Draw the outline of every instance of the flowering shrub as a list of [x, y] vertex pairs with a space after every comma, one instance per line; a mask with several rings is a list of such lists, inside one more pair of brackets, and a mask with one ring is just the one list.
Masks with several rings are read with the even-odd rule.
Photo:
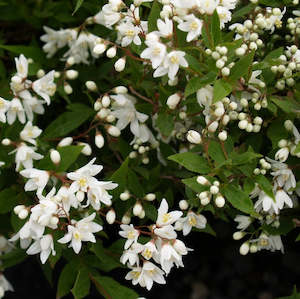
[[[107, 1], [78, 0], [74, 8], [64, 1], [35, 4], [31, 26], [38, 32], [44, 31], [39, 42], [33, 40], [31, 45], [0, 45], [2, 59], [10, 53], [16, 56], [14, 68], [5, 60], [0, 64], [1, 78], [0, 118], [1, 124], [1, 179], [0, 206], [1, 222], [0, 253], [1, 271], [24, 260], [28, 255], [39, 255], [42, 264], [48, 263], [53, 270], [59, 259], [64, 265], [58, 280], [57, 299], [71, 292], [75, 298], [87, 297], [92, 282], [105, 298], [138, 298], [139, 287], [129, 289], [109, 276], [110, 271], [119, 267], [128, 268], [125, 279], [148, 290], [156, 283], [167, 284], [169, 272], [184, 266], [184, 257], [191, 250], [185, 242], [185, 236], [192, 232], [214, 234], [214, 216], [237, 226], [233, 237], [241, 255], [254, 254], [259, 250], [285, 251], [281, 237], [300, 225], [298, 199], [300, 195], [300, 136], [299, 132], [300, 96], [300, 13], [298, 0], [256, 0], [248, 1], [226, 0], [111, 0]], [[0, 272], [0, 298], [14, 288]], [[14, 6], [7, 7], [4, 3], [4, 10], [12, 18]]]

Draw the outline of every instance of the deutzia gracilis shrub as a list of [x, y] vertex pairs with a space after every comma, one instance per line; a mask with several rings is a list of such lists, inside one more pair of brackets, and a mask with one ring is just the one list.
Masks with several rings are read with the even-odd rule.
[[[300, 225], [299, 203], [300, 181], [300, 8], [298, 0], [134, 0], [72, 1], [43, 2], [29, 1], [22, 6], [33, 13], [28, 18], [28, 25], [35, 37], [19, 34], [20, 43], [16, 38], [1, 38], [0, 88], [0, 166], [0, 212], [1, 216], [0, 247], [0, 298], [13, 289], [14, 282], [7, 282], [4, 270], [22, 261], [29, 255], [37, 255], [42, 266], [46, 263], [53, 272], [58, 262], [63, 266], [58, 278], [57, 299], [71, 292], [75, 298], [83, 298], [89, 295], [92, 283], [105, 298], [130, 299], [138, 298], [141, 287], [151, 291], [153, 284], [167, 284], [169, 273], [184, 265], [185, 256], [192, 250], [201, 255], [201, 248], [192, 249], [185, 238], [189, 233], [214, 235], [214, 217], [231, 223], [235, 230], [236, 250], [245, 255], [262, 250], [285, 252], [283, 237]], [[13, 19], [15, 7], [7, 2], [2, 13]], [[120, 268], [124, 274], [117, 281], [110, 275], [110, 271]]]

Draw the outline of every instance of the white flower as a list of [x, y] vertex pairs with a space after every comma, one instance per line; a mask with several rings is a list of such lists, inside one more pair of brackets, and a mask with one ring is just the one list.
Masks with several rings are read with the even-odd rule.
[[96, 158], [93, 158], [88, 164], [73, 172], [67, 174], [68, 178], [74, 181], [71, 185], [70, 188], [71, 192], [75, 192], [79, 190], [86, 192], [88, 187], [93, 185], [97, 185], [98, 181], [94, 176], [98, 174], [103, 168], [103, 166], [101, 165], [93, 165], [94, 161], [95, 162]]
[[220, 4], [224, 7], [228, 9], [229, 10], [235, 9], [235, 8], [237, 4], [237, 0], [222, 0]]
[[66, 213], [68, 213], [71, 207], [78, 208], [78, 204], [79, 204], [78, 200], [74, 193], [68, 188], [64, 186], [62, 186], [58, 191], [55, 197], [58, 203], [62, 204], [63, 208]]
[[48, 105], [50, 104], [50, 96], [53, 96], [56, 90], [56, 85], [54, 82], [54, 76], [55, 70], [51, 71], [41, 78], [33, 82], [32, 87], [35, 92], [45, 100]]
[[121, 13], [120, 13], [114, 9], [113, 5], [109, 3], [110, 4], [105, 4], [102, 8], [102, 9], [99, 13], [95, 15], [93, 19], [94, 19], [95, 23], [103, 25], [111, 29], [111, 26], [115, 25], [120, 20], [122, 16]]
[[9, 110], [8, 108], [7, 115], [7, 123], [11, 125], [16, 119], [17, 116], [19, 120], [23, 125], [25, 122], [25, 114], [24, 109], [19, 99], [17, 98], [13, 98], [13, 99], [10, 103]]
[[200, 8], [201, 9], [203, 10], [205, 14], [207, 14], [212, 15], [214, 11], [217, 7], [219, 3], [219, 0], [203, 0], [199, 2]]
[[58, 240], [58, 242], [64, 244], [70, 242], [71, 242], [69, 246], [70, 247], [72, 247], [75, 253], [78, 254], [81, 249], [83, 240], [85, 242], [90, 241], [88, 242], [96, 243], [96, 240], [94, 235], [92, 234], [102, 230], [102, 226], [92, 221], [95, 217], [97, 213], [94, 213], [89, 216], [78, 221], [72, 220], [72, 225], [68, 225], [68, 233], [62, 238]]
[[167, 74], [171, 80], [174, 80], [177, 73], [179, 69], [179, 66], [186, 67], [188, 67], [188, 63], [184, 57], [185, 56], [185, 52], [181, 51], [173, 51], [168, 54], [167, 55], [163, 63], [163, 65], [158, 67], [155, 71], [153, 75], [154, 77], [158, 77], [163, 76]]
[[33, 96], [31, 94], [28, 90], [24, 90], [19, 93], [19, 97], [23, 99], [22, 103], [28, 120], [31, 121], [33, 120], [33, 113], [40, 114], [44, 114], [45, 109], [44, 109], [43, 105], [44, 101], [40, 100]]
[[24, 55], [22, 54], [18, 57], [20, 58], [15, 58], [16, 67], [17, 71], [17, 76], [21, 77], [23, 79], [27, 78], [28, 74], [28, 61]]
[[144, 247], [142, 244], [137, 243], [133, 243], [129, 249], [124, 251], [121, 257], [120, 256], [120, 261], [122, 264], [126, 264], [128, 261], [131, 266], [135, 265], [139, 266], [139, 256], [138, 254], [142, 252]]
[[9, 108], [10, 104], [10, 102], [6, 100], [1, 97], [0, 98], [0, 121], [4, 123], [6, 122], [6, 116], [5, 114]]
[[182, 216], [183, 212], [179, 211], [173, 211], [168, 213], [168, 204], [166, 200], [167, 199], [162, 199], [160, 206], [158, 210], [158, 216], [156, 221], [156, 225], [160, 227], [165, 226], [167, 226], [174, 223], [175, 222]]
[[166, 46], [163, 44], [157, 41], [153, 42], [147, 42], [148, 41], [145, 42], [148, 47], [140, 54], [140, 57], [144, 59], [148, 59], [150, 60], [152, 64], [152, 68], [155, 69], [160, 65], [161, 65], [163, 61], [165, 58], [167, 52], [166, 50]]
[[58, 210], [58, 205], [54, 202], [52, 200], [46, 199], [41, 199], [39, 203], [31, 209], [31, 214], [30, 218], [35, 222], [43, 226], [47, 226], [53, 229], [57, 229], [57, 219], [54, 223], [53, 221], [53, 217], [57, 214]]
[[247, 229], [249, 225], [250, 225], [252, 221], [251, 217], [242, 215], [237, 215], [234, 220], [234, 221], [238, 222], [237, 229], [239, 229], [243, 231], [243, 230]]
[[135, 98], [127, 94], [119, 94], [115, 95], [110, 96], [117, 102], [113, 106], [113, 110], [115, 110], [110, 113], [118, 119], [116, 126], [120, 131], [126, 128], [129, 123], [130, 125], [130, 129], [133, 135], [139, 138], [142, 134], [141, 127], [140, 129], [140, 124], [145, 122], [148, 118], [148, 115], [141, 113], [136, 110], [134, 105], [136, 101]]
[[203, 21], [196, 18], [194, 14], [189, 14], [191, 15], [184, 16], [184, 22], [180, 23], [178, 26], [179, 29], [185, 32], [188, 32], [186, 39], [187, 42], [189, 42], [195, 39], [201, 35]]
[[124, 22], [117, 26], [117, 29], [119, 33], [121, 36], [122, 42], [121, 40], [121, 45], [122, 47], [126, 47], [132, 43], [132, 42], [136, 45], [141, 45], [141, 40], [139, 36], [140, 31], [139, 27], [135, 26], [130, 22]]
[[158, 253], [154, 240], [152, 240], [148, 242], [144, 245], [144, 248], [141, 254], [142, 254], [142, 255], [146, 260], [150, 260], [152, 258], [153, 254], [158, 254]]
[[142, 272], [142, 268], [139, 266], [137, 267], [130, 267], [131, 269], [131, 271], [127, 273], [127, 275], [125, 277], [126, 280], [132, 280], [132, 283], [133, 285], [137, 285], [140, 281], [140, 277]]
[[32, 143], [34, 145], [36, 145], [36, 141], [34, 139], [38, 137], [42, 132], [42, 130], [37, 127], [32, 125], [31, 121], [29, 121], [25, 126], [21, 132], [20, 131], [20, 136], [22, 140]]
[[160, 19], [157, 20], [157, 27], [159, 31], [159, 35], [165, 38], [170, 38], [172, 36], [173, 32], [173, 21], [167, 18], [166, 17], [164, 21]]
[[259, 212], [262, 208], [265, 212], [269, 212], [270, 214], [274, 212], [277, 214], [279, 213], [280, 207], [280, 203], [275, 200], [276, 199], [272, 198], [262, 191], [259, 193], [259, 197], [257, 201], [254, 206], [254, 208]]
[[115, 189], [118, 185], [109, 181], [107, 182], [98, 181], [95, 183], [91, 183], [89, 186], [87, 195], [88, 197], [88, 204], [90, 203], [95, 210], [99, 210], [101, 205], [101, 202], [108, 206], [112, 204], [111, 198], [113, 197], [105, 190], [111, 190]]
[[218, 6], [216, 9], [220, 20], [220, 24], [221, 28], [224, 28], [225, 24], [226, 23], [230, 21], [231, 21], [231, 15], [232, 15], [230, 11], [226, 7]]
[[182, 260], [182, 256], [174, 249], [174, 247], [168, 242], [161, 245], [163, 246], [161, 247], [159, 257], [160, 255], [160, 263], [162, 267], [162, 268], [168, 275], [174, 263], [178, 266], [183, 266]]
[[32, 168], [33, 166], [33, 160], [39, 160], [43, 158], [43, 155], [40, 154], [35, 152], [36, 148], [27, 146], [25, 143], [20, 143], [20, 144], [17, 148], [17, 149], [10, 153], [16, 152], [15, 160], [16, 162], [16, 170], [18, 170], [19, 169], [22, 164], [24, 168]]
[[29, 255], [33, 255], [39, 253], [40, 253], [40, 257], [42, 264], [46, 264], [45, 263], [49, 256], [52, 251], [52, 255], [56, 256], [56, 252], [54, 249], [54, 245], [52, 235], [48, 234], [46, 235], [45, 235], [40, 239], [36, 240], [27, 250], [26, 253]]
[[197, 91], [197, 98], [198, 104], [202, 107], [204, 106], [205, 110], [204, 108], [203, 114], [206, 116], [210, 114], [210, 107], [212, 103], [213, 97], [213, 87], [210, 85], [206, 85], [206, 86], [202, 88]]
[[153, 282], [156, 282], [160, 284], [165, 284], [166, 282], [164, 278], [164, 272], [158, 267], [152, 263], [148, 261], [146, 262], [144, 262], [141, 275], [140, 278], [140, 285], [142, 286], [146, 286], [146, 287], [148, 291], [152, 288], [153, 284]]
[[37, 190], [37, 194], [41, 194], [43, 190], [47, 184], [49, 179], [49, 174], [47, 171], [35, 169], [36, 168], [29, 168], [21, 171], [20, 174], [25, 177], [29, 179], [26, 183], [24, 187], [25, 191], [32, 191]]
[[190, 211], [191, 212], [188, 212], [187, 216], [179, 220], [180, 221], [183, 223], [183, 234], [184, 236], [188, 235], [193, 227], [195, 227], [199, 229], [204, 229], [206, 226], [207, 221], [205, 217], [204, 216], [200, 214], [196, 215], [194, 212]]
[[282, 209], [284, 206], [284, 204], [288, 205], [291, 209], [293, 207], [293, 203], [291, 199], [285, 191], [281, 189], [277, 190], [275, 195], [275, 199], [278, 204], [279, 209]]
[[175, 231], [173, 226], [171, 225], [166, 225], [164, 226], [159, 228], [155, 228], [154, 231], [154, 233], [158, 236], [162, 238], [170, 239], [171, 240], [176, 238], [177, 236], [176, 232]]
[[252, 242], [257, 242], [257, 248], [259, 251], [263, 249], [272, 251], [273, 253], [275, 250], [279, 250], [283, 253], [284, 253], [284, 249], [282, 241], [280, 235], [268, 235], [264, 233], [262, 233], [258, 239], [252, 240]]
[[287, 159], [289, 155], [289, 148], [287, 147], [285, 147], [280, 149], [276, 152], [275, 157], [275, 159], [280, 161], [281, 162], [285, 162]]
[[122, 238], [127, 238], [126, 243], [125, 241], [124, 249], [128, 249], [133, 243], [136, 243], [139, 236], [139, 231], [135, 229], [133, 225], [132, 224], [128, 225], [123, 224], [121, 225], [120, 226], [122, 230], [122, 231], [119, 232], [120, 236], [124, 237]]

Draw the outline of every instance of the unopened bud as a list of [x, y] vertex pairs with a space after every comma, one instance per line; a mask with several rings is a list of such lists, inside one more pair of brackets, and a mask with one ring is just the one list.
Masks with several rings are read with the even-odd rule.
[[247, 255], [249, 252], [250, 247], [249, 249], [249, 244], [250, 243], [246, 242], [242, 244], [239, 250], [240, 254], [243, 255]]
[[147, 195], [146, 193], [145, 200], [150, 201], [152, 201], [156, 199], [156, 195], [153, 193], [148, 193]]
[[117, 51], [116, 47], [112, 47], [108, 49], [106, 53], [106, 54], [108, 58], [114, 58], [116, 55]]
[[87, 89], [91, 91], [96, 92], [98, 89], [96, 83], [93, 81], [86, 81], [85, 84]]
[[51, 149], [50, 152], [50, 157], [51, 161], [55, 164], [59, 164], [61, 160], [61, 158], [60, 154], [57, 150]]
[[91, 146], [87, 143], [81, 142], [79, 142], [78, 145], [83, 146], [82, 151], [81, 149], [81, 153], [87, 156], [90, 156], [92, 152]]
[[197, 131], [193, 130], [189, 130], [186, 137], [187, 137], [187, 140], [191, 143], [196, 144], [200, 144], [202, 140], [201, 137], [201, 136]]
[[58, 143], [58, 147], [62, 147], [71, 145], [73, 141], [73, 138], [71, 137], [66, 137], [64, 138]]
[[104, 138], [100, 132], [97, 132], [95, 136], [95, 144], [100, 150], [104, 145], [105, 141]]
[[126, 64], [126, 60], [124, 57], [119, 59], [115, 62], [114, 66], [116, 71], [118, 72], [122, 72], [124, 69]]
[[7, 146], [11, 144], [11, 140], [7, 138], [4, 138], [2, 141], [2, 145], [3, 145]]
[[234, 240], [238, 240], [242, 239], [245, 235], [245, 233], [240, 231], [238, 231], [233, 234], [233, 238]]
[[116, 126], [110, 125], [106, 127], [107, 133], [112, 136], [115, 137], [119, 137], [121, 133], [119, 129]]
[[106, 219], [107, 223], [112, 224], [115, 222], [116, 218], [116, 214], [114, 210], [112, 209], [108, 211], [106, 215]]
[[82, 202], [84, 200], [85, 194], [83, 191], [80, 190], [76, 192], [76, 197], [79, 202]]
[[143, 208], [140, 202], [136, 202], [136, 203], [133, 208], [133, 215], [138, 216], [140, 215], [143, 210]]
[[130, 198], [130, 194], [128, 190], [126, 190], [120, 194], [120, 198], [122, 201], [126, 201]]
[[224, 207], [225, 203], [225, 198], [222, 196], [220, 195], [215, 198], [215, 202], [216, 206], [220, 208]]
[[74, 70], [68, 70], [67, 69], [66, 74], [67, 79], [73, 80], [77, 78], [78, 76], [78, 71]]
[[14, 207], [14, 213], [18, 215], [23, 209], [25, 209], [27, 208], [23, 205], [16, 205], [18, 206]]
[[179, 94], [177, 93], [175, 94], [174, 94], [168, 97], [167, 102], [167, 106], [171, 109], [175, 109], [178, 104], [179, 103], [181, 98]]
[[180, 200], [179, 205], [180, 209], [183, 210], [187, 210], [189, 206], [188, 202], [185, 200]]
[[113, 91], [114, 92], [118, 94], [124, 94], [128, 92], [128, 89], [124, 86], [118, 86], [114, 88]]
[[23, 209], [18, 213], [18, 217], [21, 219], [23, 219], [27, 218], [28, 214], [29, 214], [27, 209]]

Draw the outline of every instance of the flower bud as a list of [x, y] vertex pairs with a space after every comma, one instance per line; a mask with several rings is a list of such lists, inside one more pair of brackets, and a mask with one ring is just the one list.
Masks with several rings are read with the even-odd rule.
[[291, 131], [293, 130], [293, 126], [294, 126], [292, 121], [291, 120], [287, 120], [284, 122], [284, 126], [286, 130]]
[[86, 81], [85, 84], [87, 89], [91, 91], [96, 92], [98, 89], [96, 83], [93, 81]]
[[124, 57], [119, 59], [115, 62], [114, 66], [116, 71], [118, 72], [122, 72], [124, 69], [126, 64], [126, 60]]
[[41, 77], [45, 76], [45, 71], [43, 69], [39, 69], [37, 72], [37, 74], [36, 74], [38, 78], [43, 78]]
[[116, 214], [114, 210], [112, 209], [108, 211], [106, 215], [106, 219], [107, 223], [112, 224], [115, 222], [116, 218]]
[[257, 245], [253, 244], [250, 246], [250, 253], [256, 253], [258, 250]]
[[67, 69], [66, 74], [67, 79], [73, 80], [77, 78], [78, 76], [78, 71], [74, 70], [68, 70]]
[[142, 213], [143, 209], [143, 208], [140, 202], [136, 202], [136, 203], [133, 208], [133, 215], [136, 216], [140, 215]]
[[11, 140], [7, 138], [4, 138], [2, 141], [2, 145], [3, 145], [7, 146], [11, 144]]
[[23, 209], [25, 209], [27, 208], [23, 205], [18, 205], [14, 207], [14, 213], [18, 215]]
[[233, 234], [233, 238], [234, 240], [238, 240], [242, 239], [245, 235], [245, 233], [241, 231], [238, 231]]
[[210, 182], [203, 176], [198, 176], [197, 179], [197, 183], [199, 183], [201, 185], [210, 185]]
[[71, 137], [66, 137], [64, 138], [58, 143], [58, 147], [62, 147], [71, 145], [73, 141], [73, 138]]
[[97, 132], [95, 136], [95, 144], [100, 150], [104, 145], [105, 141], [104, 138], [100, 132]]
[[98, 43], [98, 45], [97, 43], [93, 49], [93, 53], [97, 54], [95, 55], [99, 55], [103, 53], [104, 53], [107, 47], [104, 43]]
[[185, 245], [181, 240], [178, 239], [177, 238], [173, 244], [173, 247], [176, 251], [177, 252], [181, 255], [185, 255], [189, 252], [188, 251]]
[[136, 215], [141, 219], [145, 218], [145, 211], [143, 208], [141, 212], [139, 215]]
[[195, 144], [200, 144], [202, 140], [201, 137], [201, 136], [197, 131], [193, 130], [189, 130], [187, 134], [187, 139], [190, 143]]
[[219, 123], [217, 121], [213, 121], [208, 127], [208, 131], [212, 133], [213, 133], [217, 130]]
[[91, 146], [87, 143], [81, 142], [80, 142], [77, 144], [83, 146], [82, 151], [81, 149], [81, 153], [87, 156], [90, 156], [92, 152]]
[[67, 65], [69, 66], [73, 66], [71, 65], [75, 64], [75, 60], [73, 56], [70, 56], [67, 60]]
[[59, 218], [55, 216], [52, 216], [50, 219], [50, 223], [55, 226], [56, 225], [58, 224], [59, 220]]
[[112, 136], [115, 137], [119, 137], [121, 133], [119, 129], [116, 126], [110, 125], [106, 127], [107, 133]]
[[176, 108], [176, 107], [180, 101], [181, 98], [179, 94], [177, 93], [175, 94], [174, 94], [168, 97], [167, 101], [167, 105], [171, 110], [172, 108], [172, 110]]
[[225, 198], [223, 196], [219, 195], [215, 198], [215, 203], [217, 207], [221, 208], [224, 207], [225, 203]]
[[180, 200], [179, 205], [180, 209], [183, 210], [187, 210], [189, 206], [188, 202], [185, 200]]
[[249, 244], [250, 243], [246, 242], [242, 244], [239, 250], [240, 254], [243, 255], [247, 255], [249, 251], [250, 247], [249, 249]]
[[219, 192], [219, 188], [216, 186], [214, 185], [210, 187], [210, 193], [213, 194], [217, 194]]
[[204, 197], [206, 198], [202, 198], [201, 201], [200, 199], [201, 205], [205, 206], [209, 204], [210, 203], [210, 199], [208, 197]]
[[218, 138], [222, 141], [226, 141], [227, 139], [227, 132], [225, 131], [223, 131], [218, 134]]
[[114, 92], [118, 94], [124, 94], [128, 93], [128, 89], [124, 86], [118, 86], [114, 88], [113, 91]]
[[64, 86], [64, 90], [67, 95], [68, 95], [72, 94], [73, 90], [72, 88], [69, 84], [65, 83]]
[[114, 58], [116, 55], [117, 51], [116, 47], [112, 47], [108, 49], [106, 53], [106, 54], [108, 58]]
[[101, 100], [102, 106], [106, 108], [110, 106], [111, 103], [110, 98], [109, 96], [105, 95], [104, 95]]
[[94, 109], [95, 111], [99, 111], [102, 107], [101, 101], [98, 99], [94, 104]]
[[122, 222], [124, 224], [128, 224], [126, 225], [130, 224], [131, 220], [131, 217], [126, 214], [122, 217], [121, 223]]
[[150, 201], [154, 201], [156, 199], [156, 195], [153, 193], [149, 193], [145, 195], [147, 196], [144, 197], [145, 200]]
[[29, 214], [27, 209], [23, 209], [18, 213], [18, 217], [21, 219], [23, 219], [27, 218], [28, 214]]
[[122, 201], [126, 201], [130, 198], [130, 194], [128, 190], [126, 190], [120, 194], [120, 198]]
[[61, 160], [61, 158], [60, 154], [57, 150], [51, 149], [50, 152], [50, 157], [51, 161], [55, 164], [59, 164]]

